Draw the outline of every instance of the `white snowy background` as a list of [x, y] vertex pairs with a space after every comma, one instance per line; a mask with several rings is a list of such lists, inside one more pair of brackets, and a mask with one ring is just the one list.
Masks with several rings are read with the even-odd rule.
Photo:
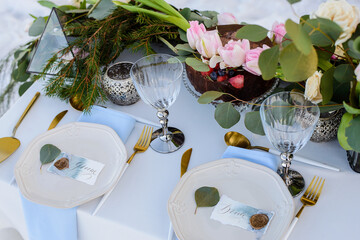
[[[283, 22], [288, 18], [296, 19], [296, 16], [300, 16], [304, 14], [313, 12], [323, 0], [304, 0], [293, 5], [293, 10], [286, 0], [168, 0], [168, 2], [179, 8], [187, 7], [200, 10], [214, 10], [218, 12], [230, 12], [234, 14], [240, 22], [245, 22], [259, 24], [270, 29], [274, 21]], [[0, 58], [4, 57], [14, 48], [25, 43], [31, 39], [28, 35], [27, 30], [34, 19], [28, 14], [30, 13], [36, 16], [45, 16], [50, 13], [50, 9], [43, 7], [38, 4], [36, 0], [0, 0]], [[10, 78], [10, 76], [0, 79], [0, 89], [6, 85]], [[54, 0], [58, 5], [68, 4], [72, 0]], [[348, 0], [348, 2], [360, 8], [360, 0]], [[14, 94], [11, 102], [14, 102], [19, 94]], [[0, 110], [0, 117], [4, 110]]]

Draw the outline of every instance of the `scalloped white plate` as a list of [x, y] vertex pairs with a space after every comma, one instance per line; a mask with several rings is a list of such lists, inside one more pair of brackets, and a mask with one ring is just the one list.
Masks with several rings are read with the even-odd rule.
[[217, 221], [209, 219], [214, 207], [206, 207], [198, 208], [196, 215], [194, 213], [196, 206], [194, 194], [197, 189], [204, 186], [216, 187], [219, 191], [220, 195], [224, 194], [233, 199], [256, 208], [272, 211], [275, 213], [266, 232], [261, 239], [268, 240], [281, 239], [281, 237], [287, 229], [294, 215], [294, 204], [293, 199], [286, 187], [283, 181], [275, 172], [268, 168], [242, 159], [229, 158], [215, 161], [199, 166], [191, 170], [184, 175], [179, 182], [172, 193], [168, 202], [168, 211], [175, 233], [180, 240], [217, 240], [221, 239], [232, 240], [253, 240], [257, 237], [254, 233], [235, 226], [224, 225]]
[[[102, 195], [111, 189], [117, 183], [121, 170], [126, 162], [127, 156], [126, 148], [121, 140], [114, 130], [107, 126], [93, 123], [74, 122], [54, 129], [38, 136], [31, 142], [21, 156], [15, 167], [15, 178], [22, 194], [31, 201], [48, 206], [59, 208], [71, 208], [82, 204]], [[40, 172], [40, 148], [46, 144], [52, 144], [58, 147], [62, 151], [94, 160], [105, 164], [94, 185], [89, 185], [79, 181], [54, 174], [47, 171], [50, 164], [45, 164]]]

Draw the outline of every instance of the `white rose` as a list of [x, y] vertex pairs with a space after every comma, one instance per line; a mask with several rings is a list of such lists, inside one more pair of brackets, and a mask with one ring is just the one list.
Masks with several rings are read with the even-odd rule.
[[355, 68], [355, 72], [354, 70], [356, 77], [357, 81], [360, 82], [360, 64]]
[[337, 23], [343, 30], [341, 34], [335, 44], [336, 45], [343, 43], [349, 39], [356, 29], [356, 28], [360, 21], [360, 16], [359, 9], [355, 6], [350, 5], [346, 0], [329, 0], [319, 5], [318, 9], [312, 14], [312, 18], [319, 17], [326, 18], [331, 20]]
[[305, 92], [304, 94], [306, 99], [307, 99], [316, 104], [321, 102], [322, 100], [322, 96], [320, 91], [320, 87], [321, 79], [323, 74], [321, 72], [317, 71], [312, 75], [312, 76], [307, 79], [305, 88]]

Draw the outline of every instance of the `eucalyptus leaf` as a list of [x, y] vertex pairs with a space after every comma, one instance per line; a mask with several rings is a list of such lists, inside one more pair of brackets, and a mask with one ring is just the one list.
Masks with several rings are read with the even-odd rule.
[[232, 103], [228, 102], [226, 102], [224, 103], [218, 104], [215, 111], [215, 118], [219, 125], [224, 128], [227, 129], [235, 125], [240, 119], [240, 113], [233, 107]]
[[286, 0], [291, 4], [293, 4], [301, 1], [302, 0]]
[[346, 129], [345, 132], [345, 136], [347, 137], [347, 141], [350, 147], [354, 150], [358, 152], [360, 152], [360, 143], [359, 139], [360, 127], [360, 115], [356, 115], [358, 116], [354, 116], [353, 119], [350, 120], [349, 125]]
[[354, 50], [358, 53], [360, 53], [360, 36], [358, 36], [353, 42], [353, 50]]
[[208, 104], [215, 100], [216, 99], [220, 97], [224, 94], [226, 93], [215, 91], [208, 91], [204, 93], [199, 97], [198, 102], [198, 103], [203, 104]]
[[293, 41], [297, 49], [304, 54], [307, 55], [312, 51], [312, 44], [309, 35], [304, 31], [302, 26], [301, 25], [296, 23], [289, 19], [285, 22], [285, 26], [287, 33]]
[[29, 29], [29, 36], [34, 36], [32, 37], [38, 36], [42, 33], [44, 29], [46, 24], [45, 20], [46, 19], [42, 17], [38, 17], [33, 23]]
[[252, 111], [254, 112], [250, 112], [246, 113], [244, 121], [245, 125], [246, 128], [253, 133], [264, 136], [265, 134], [262, 123], [259, 111]]
[[351, 146], [349, 144], [348, 138], [345, 133], [346, 133], [346, 130], [349, 126], [350, 121], [353, 119], [353, 115], [349, 113], [345, 113], [342, 118], [341, 121], [337, 134], [338, 140], [342, 148], [346, 150], [353, 150]]
[[268, 33], [268, 30], [261, 26], [257, 25], [245, 25], [237, 31], [236, 36], [237, 38], [242, 39], [247, 39], [254, 42], [258, 42], [266, 38]]
[[325, 71], [321, 79], [320, 87], [320, 91], [323, 99], [322, 98], [322, 102], [324, 105], [328, 103], [331, 99], [333, 95], [333, 76], [335, 69], [334, 67], [331, 67], [329, 70]]
[[320, 113], [324, 113], [337, 110], [344, 108], [345, 107], [341, 104], [339, 104], [334, 102], [330, 102], [326, 105], [318, 105], [320, 110]]
[[316, 52], [313, 46], [310, 54], [306, 55], [301, 52], [297, 49], [293, 43], [287, 46], [281, 51], [279, 60], [285, 77], [287, 81], [292, 82], [296, 82], [303, 81], [312, 76], [317, 69], [317, 64], [318, 60]]
[[45, 7], [52, 9], [52, 8], [58, 6], [56, 4], [50, 1], [38, 1], [39, 4]]
[[343, 102], [343, 104], [347, 112], [351, 114], [360, 114], [360, 109], [355, 108], [349, 105], [345, 102]]
[[265, 80], [269, 80], [273, 78], [275, 76], [277, 67], [278, 66], [279, 50], [279, 45], [275, 45], [275, 46], [269, 49], [264, 50], [260, 55], [259, 60], [259, 66], [262, 74], [262, 78]]
[[185, 8], [181, 10], [180, 13], [185, 19], [189, 21], [190, 20], [190, 16], [191, 12], [190, 8]]
[[198, 207], [212, 207], [216, 205], [219, 201], [220, 200], [220, 196], [218, 191], [216, 188], [212, 187], [205, 186], [200, 188], [195, 191], [195, 201], [197, 206], [195, 211], [195, 215]]
[[306, 21], [303, 25], [303, 29], [309, 34], [311, 41], [314, 45], [322, 47], [326, 46], [333, 45], [340, 35], [342, 31], [342, 29], [339, 25], [332, 21], [328, 19], [322, 18], [318, 18], [314, 19], [310, 19]]
[[91, 17], [97, 20], [101, 20], [113, 13], [113, 11], [118, 7], [110, 0], [101, 0], [100, 2], [93, 10], [89, 15], [89, 17]]
[[350, 64], [342, 64], [338, 66], [337, 66], [334, 73], [334, 77], [338, 82], [342, 83], [346, 82], [350, 82], [354, 79], [355, 75], [354, 74], [354, 70]]
[[355, 40], [350, 40], [347, 42], [343, 43], [343, 45], [344, 49], [348, 49], [347, 51], [348, 55], [354, 58], [355, 58], [359, 59], [360, 57], [360, 52], [357, 52], [359, 51], [354, 48], [356, 47], [360, 47], [360, 46], [355, 46], [354, 41]]
[[49, 163], [55, 160], [55, 159], [61, 152], [61, 150], [55, 146], [51, 144], [45, 144], [40, 150], [40, 158], [41, 166], [45, 164]]
[[201, 16], [193, 12], [191, 12], [190, 16], [190, 20], [193, 21], [198, 21], [202, 22], [206, 19]]
[[21, 97], [24, 93], [25, 93], [27, 89], [31, 87], [34, 82], [35, 81], [30, 81], [32, 82], [26, 82], [22, 84], [19, 88], [18, 92]]
[[179, 28], [178, 30], [179, 34], [181, 40], [185, 42], [188, 42], [186, 32], [183, 30]]
[[217, 16], [219, 13], [215, 11], [200, 11], [200, 14], [204, 16], [212, 19], [216, 17], [217, 17]]
[[191, 48], [189, 44], [185, 43], [186, 44], [177, 44], [175, 47], [176, 49], [185, 51], [190, 53], [194, 53], [195, 51]]
[[197, 58], [187, 58], [185, 61], [187, 65], [188, 65], [194, 69], [194, 70], [202, 72], [206, 72], [210, 71], [210, 70], [209, 66], [201, 61], [196, 59]]
[[63, 6], [59, 6], [56, 8], [64, 12], [67, 12], [71, 10], [75, 10], [79, 8], [76, 7], [71, 5], [61, 5]]

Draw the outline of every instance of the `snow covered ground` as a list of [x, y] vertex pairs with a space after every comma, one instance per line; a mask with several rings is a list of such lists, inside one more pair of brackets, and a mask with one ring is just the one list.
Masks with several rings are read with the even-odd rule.
[[[220, 12], [230, 12], [234, 14], [240, 22], [247, 22], [262, 25], [270, 29], [274, 21], [283, 22], [288, 18], [297, 19], [295, 13], [299, 16], [314, 11], [323, 0], [304, 0], [293, 5], [293, 10], [286, 0], [168, 0], [168, 2], [179, 8], [188, 7], [200, 10], [214, 10]], [[0, 0], [0, 59], [7, 55], [9, 51], [18, 46], [27, 42], [30, 38], [27, 33], [26, 29], [28, 29], [33, 19], [29, 14], [30, 13], [36, 16], [45, 16], [50, 13], [50, 9], [43, 7], [38, 4], [36, 0]], [[9, 77], [6, 79], [0, 79], [0, 93], [2, 88], [9, 81]], [[356, 5], [360, 8], [360, 0], [348, 0], [349, 3]], [[70, 0], [56, 0], [57, 3], [67, 2]], [[12, 101], [18, 96], [15, 94]], [[2, 115], [0, 108], [0, 116]]]

